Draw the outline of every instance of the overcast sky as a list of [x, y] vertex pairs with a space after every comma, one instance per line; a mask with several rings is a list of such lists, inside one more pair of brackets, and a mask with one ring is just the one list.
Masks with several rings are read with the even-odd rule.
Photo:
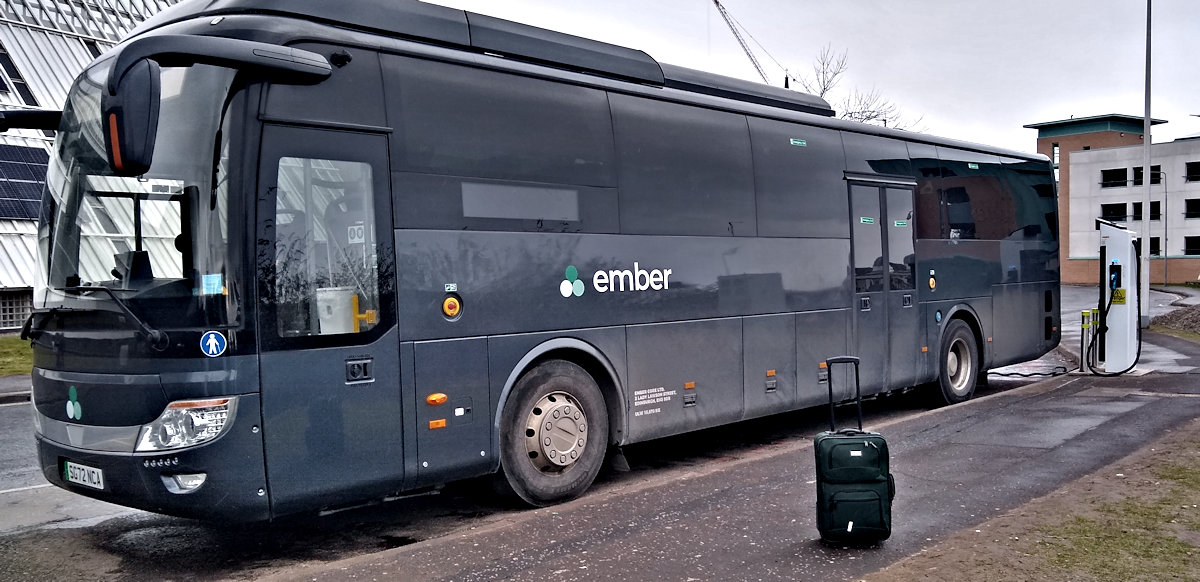
[[[917, 127], [928, 133], [1025, 151], [1035, 151], [1036, 131], [1022, 128], [1025, 124], [1113, 113], [1143, 115], [1145, 0], [722, 0], [724, 6], [767, 51], [747, 39], [774, 84], [782, 84], [783, 73], [767, 54], [796, 74], [811, 72], [813, 59], [825, 44], [848, 52], [849, 70], [840, 88], [877, 89], [901, 107], [907, 119], [923, 118]], [[431, 0], [436, 3], [643, 50], [661, 62], [761, 81], [710, 0]], [[1155, 143], [1199, 133], [1200, 91], [1200, 2], [1193, 0], [1158, 0], [1154, 3], [1152, 116], [1170, 122], [1154, 128]], [[838, 95], [830, 99], [837, 109]]]

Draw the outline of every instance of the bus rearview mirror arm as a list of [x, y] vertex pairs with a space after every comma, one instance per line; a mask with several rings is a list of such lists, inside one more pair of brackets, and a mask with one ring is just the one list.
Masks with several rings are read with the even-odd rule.
[[266, 73], [272, 81], [296, 84], [316, 84], [329, 77], [333, 68], [324, 56], [309, 51], [265, 43], [230, 38], [180, 35], [163, 35], [139, 38], [122, 47], [109, 74], [102, 100], [102, 121], [109, 166], [116, 175], [130, 177], [144, 175], [151, 167], [158, 124], [161, 85], [160, 68], [205, 64]]
[[181, 35], [160, 35], [138, 38], [121, 48], [107, 81], [108, 95], [117, 95], [123, 78], [139, 61], [146, 59], [154, 61], [164, 67], [190, 66], [196, 64], [223, 66], [240, 70], [253, 70], [272, 74], [272, 80], [296, 84], [318, 83], [330, 76], [332, 68], [325, 56], [305, 50], [267, 43], [220, 37]]

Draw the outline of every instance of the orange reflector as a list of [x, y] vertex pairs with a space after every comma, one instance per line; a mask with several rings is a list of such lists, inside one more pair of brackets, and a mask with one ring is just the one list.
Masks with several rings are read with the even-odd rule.
[[434, 406], [443, 404], [448, 401], [448, 396], [443, 393], [434, 393], [427, 396], [426, 401], [429, 405], [434, 405]]
[[990, 337], [988, 337], [987, 339], [987, 343], [988, 341], [989, 343], [993, 341], [994, 340]]
[[776, 370], [772, 369], [766, 372], [766, 376], [769, 377], [775, 377], [776, 375]]
[[440, 429], [446, 427], [446, 419], [438, 419], [429, 421], [429, 429]]
[[1058, 327], [1057, 326], [1053, 326], [1055, 327], [1052, 327], [1052, 331], [1058, 331]]
[[827, 363], [825, 362], [819, 362], [819, 364], [818, 365], [820, 369], [824, 369], [827, 368]]
[[121, 156], [118, 126], [118, 119], [115, 113], [109, 115], [109, 122], [110, 142], [112, 145], [112, 160], [114, 168], [118, 171], [124, 171], [122, 156]]
[[923, 353], [927, 353], [928, 352], [928, 348], [927, 346], [923, 346], [921, 349], [922, 354]]
[[443, 300], [442, 308], [444, 315], [451, 318], [455, 317], [461, 312], [461, 303], [456, 297], [448, 297]]
[[684, 386], [685, 389], [694, 389], [696, 385], [695, 386], [695, 382], [686, 382]]

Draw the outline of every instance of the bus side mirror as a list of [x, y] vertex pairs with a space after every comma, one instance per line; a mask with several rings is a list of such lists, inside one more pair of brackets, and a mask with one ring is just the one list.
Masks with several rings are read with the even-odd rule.
[[159, 118], [161, 82], [159, 64], [149, 59], [143, 59], [136, 63], [119, 79], [114, 91], [103, 91], [101, 105], [106, 152], [109, 165], [115, 175], [129, 177], [144, 175], [151, 167]]

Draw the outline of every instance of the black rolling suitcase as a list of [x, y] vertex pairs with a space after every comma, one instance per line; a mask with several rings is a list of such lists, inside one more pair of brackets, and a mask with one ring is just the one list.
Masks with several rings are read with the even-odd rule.
[[[830, 430], [819, 434], [814, 438], [817, 496], [816, 509], [818, 530], [823, 541], [839, 543], [866, 544], [887, 539], [891, 532], [891, 507], [895, 492], [894, 480], [889, 470], [889, 455], [886, 441], [879, 433], [862, 431], [862, 414], [859, 381], [859, 358], [850, 356], [829, 358], [826, 362], [829, 377], [830, 417]], [[833, 391], [833, 364], [854, 364], [856, 406], [858, 410], [858, 429], [836, 430], [835, 425]]]

